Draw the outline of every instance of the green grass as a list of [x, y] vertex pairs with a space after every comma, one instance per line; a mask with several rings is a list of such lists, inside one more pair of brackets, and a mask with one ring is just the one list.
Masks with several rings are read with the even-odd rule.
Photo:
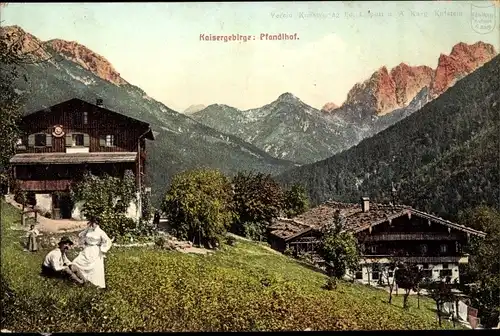
[[[422, 298], [421, 309], [416, 309], [416, 298], [410, 298], [410, 311], [403, 310], [401, 296], [395, 297], [391, 306], [386, 302], [389, 296], [386, 292], [361, 285], [341, 282], [336, 291], [327, 291], [321, 288], [327, 279], [324, 275], [304, 266], [292, 259], [269, 250], [255, 243], [240, 241], [233, 247], [226, 247], [211, 255], [191, 255], [151, 248], [112, 248], [106, 260], [106, 273], [108, 290], [102, 291], [96, 289], [86, 290], [58, 280], [40, 278], [39, 273], [40, 266], [47, 249], [34, 253], [24, 252], [19, 242], [20, 232], [6, 229], [19, 219], [17, 209], [2, 203], [2, 273], [16, 297], [8, 308], [2, 308], [3, 327], [15, 331], [31, 332], [134, 331], [198, 331], [303, 330], [307, 328], [314, 330], [438, 329], [432, 301]], [[447, 321], [442, 328], [451, 328]]]

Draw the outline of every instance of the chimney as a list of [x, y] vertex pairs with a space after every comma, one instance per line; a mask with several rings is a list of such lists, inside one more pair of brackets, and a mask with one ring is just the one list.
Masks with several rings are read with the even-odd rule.
[[368, 212], [370, 207], [370, 201], [368, 197], [362, 197], [361, 200], [362, 211], [364, 212]]
[[103, 100], [99, 98], [97, 98], [96, 101], [96, 105], [99, 106], [103, 106]]

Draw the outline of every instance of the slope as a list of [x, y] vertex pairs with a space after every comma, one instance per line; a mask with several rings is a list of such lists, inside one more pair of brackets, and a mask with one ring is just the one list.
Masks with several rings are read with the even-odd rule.
[[[388, 294], [382, 290], [341, 281], [335, 291], [322, 290], [326, 276], [295, 260], [275, 252], [259, 243], [240, 241], [233, 247], [223, 246], [210, 256], [192, 255], [155, 248], [113, 247], [106, 259], [106, 291], [87, 287], [81, 287], [38, 276], [39, 265], [51, 247], [47, 246], [34, 253], [25, 253], [19, 243], [21, 232], [9, 229], [20, 221], [19, 211], [1, 200], [1, 241], [2, 289], [5, 284], [15, 295], [7, 298], [7, 304], [2, 306], [2, 327], [17, 332], [101, 332], [238, 331], [331, 330], [438, 329], [431, 299], [420, 298], [420, 309], [416, 307], [416, 298], [410, 298], [411, 308], [407, 311], [402, 309], [402, 296], [394, 296], [392, 305], [386, 303]], [[445, 322], [442, 328], [451, 328], [451, 323]], [[72, 259], [76, 251], [70, 251]]]
[[[247, 143], [236, 137], [222, 133], [203, 125], [184, 115], [176, 112], [147, 96], [143, 90], [128, 83], [119, 77], [103, 79], [90, 69], [84, 68], [85, 64], [72, 60], [68, 51], [64, 49], [64, 53], [54, 51], [53, 46], [72, 46], [76, 43], [57, 40], [57, 44], [53, 41], [44, 44], [44, 54], [53, 57], [47, 61], [25, 65], [20, 69], [20, 76], [16, 84], [17, 90], [25, 100], [25, 112], [31, 112], [76, 97], [94, 103], [96, 98], [103, 99], [105, 107], [135, 118], [151, 123], [156, 135], [156, 141], [150, 143], [148, 148], [148, 177], [155, 199], [158, 200], [173, 175], [179, 171], [204, 166], [220, 169], [224, 172], [230, 174], [240, 170], [253, 170], [268, 173], [276, 173], [295, 165], [291, 162], [276, 159], [252, 145]], [[24, 32], [18, 27], [13, 27], [14, 32], [23, 35], [31, 44], [36, 38]], [[100, 61], [95, 54], [87, 50], [88, 57], [93, 58], [94, 63]], [[80, 54], [83, 46], [77, 44]]]
[[[391, 183], [401, 182], [403, 200], [411, 205], [415, 204], [423, 206], [427, 204], [416, 200], [417, 194], [432, 199], [432, 209], [439, 208], [440, 212], [453, 213], [459, 204], [470, 206], [484, 201], [493, 206], [499, 206], [495, 191], [498, 180], [492, 177], [499, 174], [498, 168], [495, 164], [499, 158], [498, 152], [487, 135], [499, 130], [500, 98], [500, 56], [496, 56], [493, 60], [458, 82], [439, 97], [408, 117], [352, 148], [325, 160], [288, 171], [279, 176], [279, 180], [285, 184], [299, 182], [305, 185], [315, 203], [331, 198], [347, 201], [357, 201], [359, 197], [367, 195], [381, 202], [390, 199]], [[447, 206], [448, 199], [441, 200], [437, 199], [443, 192], [463, 200]], [[432, 166], [424, 167], [432, 163], [442, 171], [434, 178], [429, 176], [425, 177], [423, 172], [432, 171]], [[425, 188], [414, 194], [409, 189], [415, 188], [421, 181], [425, 181]], [[465, 156], [474, 152], [478, 160], [472, 161]], [[469, 190], [465, 191], [462, 185], [466, 180]], [[449, 171], [453, 178], [444, 178]], [[469, 193], [465, 201], [465, 193]]]

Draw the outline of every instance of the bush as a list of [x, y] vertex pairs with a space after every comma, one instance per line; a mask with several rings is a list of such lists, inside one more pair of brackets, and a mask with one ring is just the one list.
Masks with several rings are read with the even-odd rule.
[[[234, 193], [233, 197], [234, 207], [236, 214], [235, 220], [232, 225], [231, 231], [237, 234], [244, 235], [246, 231], [245, 225], [257, 225], [252, 223], [261, 223], [259, 225], [267, 225], [275, 218], [279, 215], [282, 207], [283, 193], [278, 183], [273, 180], [271, 176], [260, 173], [238, 173], [232, 180], [233, 189]], [[255, 232], [255, 228], [248, 228], [249, 232]], [[259, 227], [257, 231], [261, 230]]]
[[137, 202], [135, 192], [135, 179], [132, 171], [127, 171], [123, 179], [112, 177], [107, 175], [99, 177], [86, 173], [84, 178], [71, 189], [71, 194], [74, 202], [83, 201], [81, 213], [87, 218], [97, 220], [104, 231], [111, 236], [121, 236], [136, 229], [136, 223], [131, 219], [126, 217], [126, 211], [131, 201]]
[[303, 213], [308, 210], [309, 206], [309, 201], [307, 193], [303, 186], [295, 184], [290, 189], [286, 190], [284, 194], [283, 209], [287, 217], [290, 218], [297, 216]]
[[233, 212], [231, 206], [231, 188], [227, 179], [221, 172], [214, 170], [199, 169], [178, 174], [174, 178], [163, 203], [163, 210], [167, 216], [173, 234], [178, 238], [195, 242], [198, 244], [213, 247], [220, 243], [233, 219]]
[[226, 243], [230, 246], [235, 246], [236, 244], [236, 239], [232, 236], [227, 236], [226, 239]]
[[246, 238], [257, 241], [261, 241], [263, 238], [265, 234], [266, 230], [266, 223], [243, 223], [244, 235]]

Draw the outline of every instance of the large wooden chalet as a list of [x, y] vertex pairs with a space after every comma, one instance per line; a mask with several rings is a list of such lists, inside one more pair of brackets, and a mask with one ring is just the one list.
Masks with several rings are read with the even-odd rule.
[[[144, 184], [144, 177], [146, 157], [146, 139], [155, 140], [149, 124], [104, 108], [102, 101], [98, 98], [94, 104], [75, 98], [29, 114], [23, 117], [20, 126], [23, 136], [17, 140], [16, 153], [10, 160], [12, 172], [13, 188], [26, 192], [31, 202], [44, 212], [49, 212], [54, 219], [81, 219], [79, 205], [72, 202], [69, 193], [71, 184], [81, 178], [86, 171], [96, 175], [108, 174], [122, 178], [128, 169], [135, 174], [138, 192]], [[129, 217], [137, 219], [140, 214], [140, 201], [138, 205], [129, 207]]]
[[287, 247], [293, 249], [295, 253], [306, 252], [314, 252], [321, 236], [321, 229], [326, 225], [330, 224], [337, 212], [343, 217], [345, 230], [351, 231], [357, 239], [360, 246], [361, 260], [359, 270], [347, 274], [363, 282], [378, 282], [383, 277], [387, 282], [387, 277], [392, 278], [393, 274], [387, 270], [387, 266], [390, 262], [402, 259], [407, 262], [419, 265], [424, 271], [426, 277], [434, 280], [447, 278], [452, 281], [459, 280], [459, 264], [468, 262], [468, 256], [462, 252], [462, 248], [467, 242], [471, 235], [484, 237], [485, 233], [463, 226], [403, 205], [393, 205], [371, 204], [368, 198], [363, 198], [359, 204], [352, 204], [329, 201], [303, 214], [292, 219], [278, 219], [269, 227], [269, 240], [273, 248], [283, 252]]

